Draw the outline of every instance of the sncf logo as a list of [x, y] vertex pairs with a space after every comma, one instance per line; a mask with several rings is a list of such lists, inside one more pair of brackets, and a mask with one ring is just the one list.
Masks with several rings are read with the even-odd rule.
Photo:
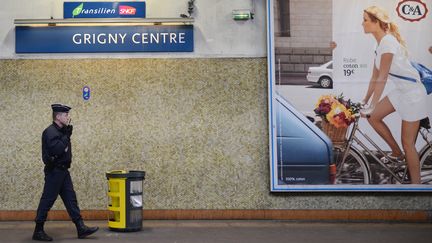
[[397, 12], [399, 16], [400, 17], [405, 20], [410, 22], [419, 21], [425, 18], [428, 12], [428, 10], [427, 5], [420, 0], [402, 0], [398, 5], [396, 9]]
[[136, 13], [136, 8], [129, 6], [124, 5], [120, 5], [119, 8], [119, 14], [122, 15], [135, 15]]

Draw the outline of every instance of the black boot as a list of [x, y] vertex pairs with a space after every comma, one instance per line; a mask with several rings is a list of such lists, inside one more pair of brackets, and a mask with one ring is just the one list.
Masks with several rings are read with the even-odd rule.
[[44, 223], [36, 223], [36, 226], [33, 235], [32, 239], [34, 240], [41, 241], [52, 241], [53, 239], [45, 233], [43, 227], [44, 229]]
[[82, 239], [96, 232], [99, 228], [97, 227], [90, 227], [86, 226], [82, 220], [80, 220], [75, 223], [77, 230], [78, 238]]

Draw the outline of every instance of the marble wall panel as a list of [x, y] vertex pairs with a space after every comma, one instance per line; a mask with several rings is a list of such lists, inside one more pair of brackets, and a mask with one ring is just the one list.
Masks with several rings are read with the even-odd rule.
[[[43, 183], [43, 165], [40, 157], [41, 133], [51, 122], [50, 103], [60, 102], [72, 106], [71, 116], [74, 125], [72, 174], [81, 209], [105, 209], [108, 202], [106, 171], [118, 169], [143, 170], [147, 173], [144, 185], [144, 209], [430, 209], [432, 202], [430, 194], [374, 193], [269, 193], [269, 182], [267, 100], [267, 63], [265, 58], [240, 58], [236, 59], [109, 59], [55, 60], [0, 60], [0, 210], [32, 210], [36, 208], [40, 197]], [[89, 101], [82, 100], [82, 89], [86, 84], [91, 88], [91, 97]], [[54, 208], [64, 209], [59, 199]]]

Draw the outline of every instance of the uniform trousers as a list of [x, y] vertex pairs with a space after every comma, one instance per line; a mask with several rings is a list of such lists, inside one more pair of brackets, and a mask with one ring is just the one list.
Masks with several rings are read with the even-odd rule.
[[61, 197], [69, 215], [73, 222], [77, 222], [82, 220], [75, 191], [74, 190], [72, 180], [69, 171], [65, 168], [56, 168], [50, 169], [44, 168], [45, 178], [45, 182], [43, 192], [38, 206], [37, 213], [35, 220], [36, 223], [42, 223], [46, 221], [48, 212], [50, 210], [59, 194]]

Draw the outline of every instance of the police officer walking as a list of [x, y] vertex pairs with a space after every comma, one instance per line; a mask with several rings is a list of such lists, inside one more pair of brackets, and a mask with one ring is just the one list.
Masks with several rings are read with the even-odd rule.
[[76, 226], [78, 238], [84, 238], [92, 234], [98, 230], [98, 227], [87, 227], [83, 222], [77, 200], [70, 174], [68, 170], [72, 160], [71, 135], [73, 130], [73, 126], [69, 124], [70, 120], [69, 111], [71, 108], [65, 105], [59, 104], [52, 104], [53, 118], [53, 123], [44, 130], [42, 134], [42, 159], [45, 165], [44, 170], [45, 178], [45, 182], [43, 191], [37, 211], [36, 220], [35, 218], [36, 225], [33, 236], [33, 240], [46, 241], [54, 240], [44, 232], [44, 224], [46, 220], [49, 209], [50, 210], [58, 196], [60, 195], [70, 217]]

